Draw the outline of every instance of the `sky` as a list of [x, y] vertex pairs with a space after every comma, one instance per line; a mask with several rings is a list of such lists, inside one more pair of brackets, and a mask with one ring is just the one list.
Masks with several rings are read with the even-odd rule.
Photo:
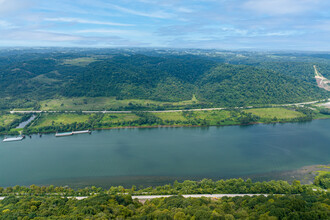
[[46, 47], [50, 46], [71, 47], [158, 47], [181, 48], [231, 49], [282, 50], [330, 51], [330, 0], [324, 0], [186, 0], [83, 0], [0, 0], [0, 47], [22, 46], [27, 47]]

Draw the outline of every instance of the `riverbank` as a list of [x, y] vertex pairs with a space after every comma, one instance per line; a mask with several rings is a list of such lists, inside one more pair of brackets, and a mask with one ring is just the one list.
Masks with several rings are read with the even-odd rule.
[[[313, 106], [303, 107], [292, 105], [283, 107], [259, 108], [247, 107], [249, 108], [217, 109], [192, 109], [188, 110], [152, 111], [133, 112], [129, 111], [119, 112], [109, 111], [97, 112], [93, 111], [87, 112], [76, 112], [72, 111], [66, 112], [33, 112], [36, 116], [34, 120], [24, 123], [24, 128], [17, 128], [16, 123], [3, 123], [3, 128], [0, 127], [0, 134], [7, 135], [18, 135], [20, 131], [27, 135], [39, 133], [69, 132], [75, 130], [100, 130], [134, 128], [182, 127], [197, 127], [220, 126], [243, 125], [249, 125], [262, 123], [267, 124], [301, 122], [311, 121], [317, 119], [325, 119], [330, 118], [330, 114], [326, 111], [322, 111], [320, 106]], [[4, 119], [16, 117], [20, 122], [27, 117], [27, 113], [32, 116], [32, 111], [16, 113], [10, 112], [12, 114], [0, 116], [0, 120], [7, 121]]]
[[330, 118], [330, 115], [326, 115], [311, 109], [293, 106], [285, 107], [261, 108], [233, 109], [224, 109], [210, 110], [210, 109], [194, 111], [148, 112], [112, 113], [39, 113], [35, 120], [26, 126], [23, 130], [24, 134], [44, 133], [63, 132], [69, 132], [75, 130], [94, 130], [128, 128], [146, 128], [169, 127], [198, 127], [217, 126], [240, 125], [248, 125], [262, 123], [268, 124], [294, 122], [299, 122], [310, 121], [314, 118]]
[[[310, 122], [314, 120], [321, 120], [330, 119], [330, 117], [328, 118], [321, 118], [313, 119], [309, 121], [294, 121], [276, 122], [272, 122], [268, 123], [264, 122], [256, 122], [245, 124], [238, 124], [218, 125], [158, 125], [138, 126], [124, 126], [112, 127], [98, 128], [94, 128], [90, 131], [114, 130], [121, 129], [141, 129], [146, 128], [144, 129], [157, 128], [194, 128], [198, 127], [202, 128], [215, 127], [236, 126], [245, 126], [263, 124], [276, 124], [295, 123], [301, 123]], [[30, 133], [26, 135], [33, 134], [54, 134], [58, 131], [48, 131], [50, 132], [46, 132]], [[66, 130], [68, 131], [60, 131], [62, 132], [69, 132], [72, 130]], [[4, 135], [2, 134], [0, 133], [0, 135]]]

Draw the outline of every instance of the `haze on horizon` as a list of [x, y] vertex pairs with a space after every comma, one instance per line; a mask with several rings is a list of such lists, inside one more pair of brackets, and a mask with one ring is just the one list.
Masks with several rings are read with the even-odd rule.
[[0, 47], [22, 46], [27, 47], [43, 46], [76, 47], [161, 47], [184, 48], [227, 49], [249, 49], [330, 51], [330, 1], [324, 0], [206, 0], [201, 1], [195, 0], [134, 0], [123, 0], [119, 1], [107, 0], [75, 0], [69, 1], [59, 0], [55, 1], [37, 0], [0, 0]]

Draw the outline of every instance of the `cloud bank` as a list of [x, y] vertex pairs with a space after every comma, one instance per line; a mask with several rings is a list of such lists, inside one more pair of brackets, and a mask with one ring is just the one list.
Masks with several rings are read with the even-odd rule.
[[328, 42], [330, 38], [330, 2], [323, 0], [202, 0], [166, 0], [124, 0], [120, 1], [108, 0], [77, 0], [67, 1], [61, 0], [53, 1], [31, 0], [0, 0], [0, 46], [92, 46], [99, 47], [108, 46], [161, 47], [239, 49], [263, 49], [320, 50], [330, 50], [330, 46]]

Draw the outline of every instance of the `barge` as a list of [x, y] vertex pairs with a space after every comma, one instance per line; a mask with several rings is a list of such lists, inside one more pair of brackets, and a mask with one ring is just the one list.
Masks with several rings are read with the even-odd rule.
[[55, 137], [60, 137], [69, 136], [73, 135], [73, 132], [69, 132], [65, 133], [57, 133], [56, 132]]
[[90, 135], [91, 131], [89, 130], [84, 130], [82, 131], [74, 131], [71, 133], [76, 134], [80, 134], [89, 133]]
[[3, 142], [19, 141], [23, 140], [25, 137], [26, 136], [24, 136], [19, 136], [21, 137], [10, 138], [6, 138], [6, 136], [3, 140]]
[[89, 130], [84, 130], [82, 131], [75, 131], [64, 133], [56, 133], [55, 136], [58, 137], [70, 136], [76, 134], [84, 134], [86, 133], [91, 134], [91, 131]]

